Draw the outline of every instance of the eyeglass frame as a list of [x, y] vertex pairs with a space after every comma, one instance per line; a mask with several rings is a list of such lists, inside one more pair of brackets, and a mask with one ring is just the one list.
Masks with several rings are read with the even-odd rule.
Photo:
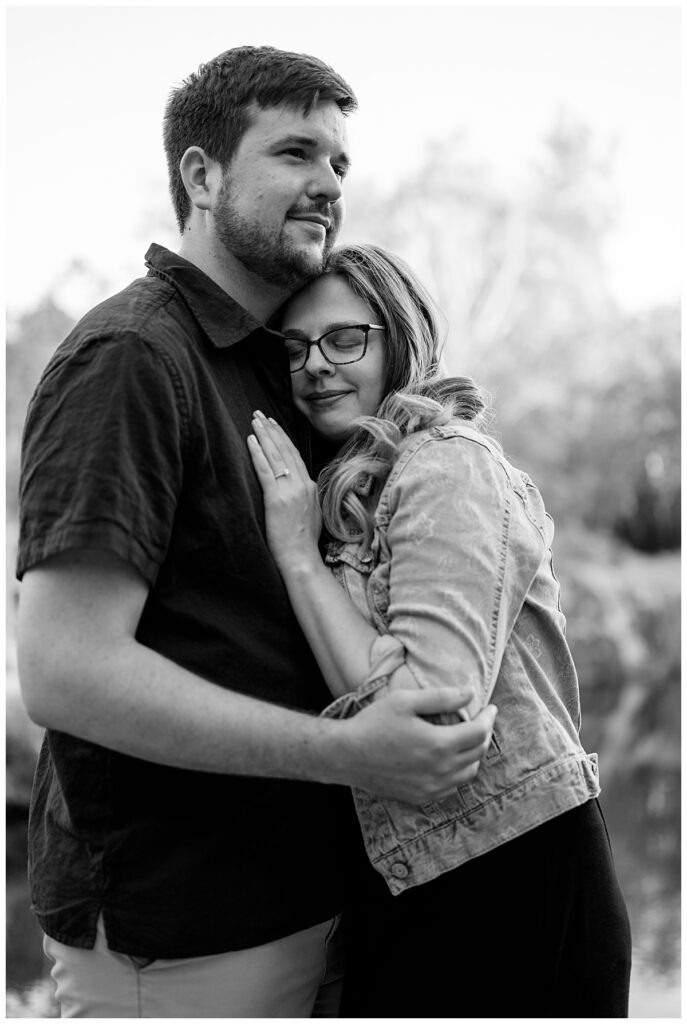
[[[366, 354], [369, 338], [369, 332], [373, 330], [386, 331], [384, 326], [372, 324], [348, 324], [331, 328], [318, 338], [313, 340], [309, 339], [289, 337], [280, 332], [270, 330], [270, 333], [278, 334], [284, 341], [300, 341], [306, 345], [304, 362], [295, 369], [290, 369], [290, 373], [300, 372], [307, 364], [312, 346], [317, 347], [325, 361], [334, 366], [350, 365], [363, 359]], [[349, 329], [364, 330], [363, 350], [360, 355], [352, 359], [341, 362], [333, 362], [322, 349], [321, 342], [330, 334]]]

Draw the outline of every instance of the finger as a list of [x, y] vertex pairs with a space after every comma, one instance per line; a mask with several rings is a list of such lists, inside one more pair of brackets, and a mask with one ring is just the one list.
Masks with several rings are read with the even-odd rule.
[[453, 770], [461, 771], [465, 769], [473, 762], [479, 763], [486, 756], [491, 740], [491, 732], [478, 742], [474, 744], [467, 742], [465, 736], [461, 741], [459, 748], [454, 752], [453, 763]]
[[481, 764], [481, 760], [474, 760], [467, 765], [458, 772], [454, 779], [453, 785], [449, 790], [449, 794], [455, 793], [455, 789], [473, 780], [478, 774]]
[[247, 439], [248, 449], [259, 481], [265, 494], [273, 493], [276, 487], [276, 481], [274, 471], [261, 446], [259, 439], [254, 435], [250, 435]]
[[298, 471], [303, 480], [309, 481], [311, 478], [305, 463], [298, 449], [289, 436], [279, 424], [270, 416], [267, 421], [268, 427], [272, 432], [272, 436], [280, 451], [291, 458], [293, 469]]
[[275, 476], [284, 475], [284, 470], [288, 470], [288, 474], [309, 482], [309, 477], [297, 450], [289, 438], [273, 420], [269, 420], [259, 410], [254, 413], [252, 424], [264, 453], [273, 469]]
[[277, 446], [269, 428], [267, 420], [261, 412], [257, 411], [252, 420], [252, 426], [261, 448], [262, 452], [272, 469], [273, 473], [280, 472], [285, 466], [284, 459]]
[[493, 705], [489, 705], [480, 711], [472, 720], [471, 724], [475, 725], [483, 732], [485, 745], [488, 745], [491, 740], [495, 720], [498, 713], [497, 707]]
[[470, 689], [459, 689], [451, 687], [443, 687], [410, 691], [405, 691], [409, 707], [418, 715], [457, 711], [469, 703], [474, 697], [474, 692]]
[[488, 722], [491, 729], [498, 714], [498, 709], [494, 704], [489, 704], [478, 713], [472, 721], [476, 722], [484, 720]]
[[448, 743], [455, 744], [455, 748], [462, 754], [476, 756], [483, 756], [491, 740], [495, 715], [483, 713], [468, 723], [462, 723], [455, 726], [441, 727], [447, 729], [448, 735], [444, 737]]
[[[310, 489], [315, 487], [306, 470], [303, 476], [299, 475], [298, 467], [290, 457], [287, 449], [282, 456], [278, 446], [272, 442], [265, 417], [256, 415], [252, 421], [256, 434], [250, 436], [254, 439], [249, 442], [249, 448], [262, 486], [265, 499], [270, 501], [284, 498], [286, 493], [290, 493], [291, 497], [299, 497], [308, 501], [312, 500]], [[297, 486], [284, 489], [284, 477], [291, 479]]]
[[456, 765], [441, 781], [437, 780], [433, 788], [433, 798], [439, 799], [453, 795], [456, 789], [474, 779], [479, 772], [486, 749], [481, 747], [476, 755], [474, 750], [471, 755], [460, 756]]
[[484, 710], [470, 722], [462, 722], [450, 725], [432, 726], [441, 730], [440, 736], [442, 749], [454, 749], [461, 762], [483, 756], [491, 740], [496, 710], [489, 708]]

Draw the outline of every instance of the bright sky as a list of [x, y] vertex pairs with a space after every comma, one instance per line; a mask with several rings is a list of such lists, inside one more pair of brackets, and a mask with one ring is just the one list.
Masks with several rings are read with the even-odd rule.
[[591, 126], [600, 141], [615, 144], [614, 182], [620, 223], [606, 253], [616, 297], [628, 310], [680, 298], [680, 8], [673, 7], [303, 6], [223, 6], [214, 7], [166, 6], [7, 6], [7, 304], [11, 313], [30, 307], [54, 284], [71, 258], [78, 257], [106, 280], [124, 285], [143, 254], [139, 228], [145, 216], [170, 221], [160, 123], [168, 92], [202, 62], [237, 44], [267, 44], [317, 55], [332, 65], [355, 87], [361, 109], [348, 123], [356, 178], [389, 184], [418, 162], [428, 142], [458, 129], [466, 133], [471, 153], [516, 178], [535, 156], [559, 109], [569, 111]]

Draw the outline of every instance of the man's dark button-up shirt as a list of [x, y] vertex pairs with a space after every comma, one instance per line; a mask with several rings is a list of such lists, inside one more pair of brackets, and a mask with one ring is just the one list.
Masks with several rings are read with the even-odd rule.
[[[23, 452], [18, 576], [56, 553], [83, 547], [106, 548], [134, 566], [150, 586], [137, 634], [138, 641], [215, 684], [289, 707], [319, 712], [330, 698], [297, 624], [265, 540], [262, 493], [245, 446], [255, 408], [276, 418], [294, 438], [303, 440], [292, 409], [288, 371], [281, 344], [194, 265], [156, 245], [147, 253], [148, 274], [87, 314], [58, 349], [42, 377], [28, 413]], [[186, 771], [139, 760], [48, 729], [37, 769], [30, 820], [30, 873], [33, 904], [44, 931], [65, 944], [91, 948], [100, 911], [111, 949], [134, 955], [165, 958], [206, 955], [261, 944], [327, 919], [340, 909], [348, 814], [348, 795], [339, 787]]]

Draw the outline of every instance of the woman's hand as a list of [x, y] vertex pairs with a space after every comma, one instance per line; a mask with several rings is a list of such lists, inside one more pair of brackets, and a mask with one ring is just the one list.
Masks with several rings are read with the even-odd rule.
[[318, 544], [322, 521], [316, 486], [309, 476], [300, 454], [284, 431], [271, 419], [256, 410], [252, 423], [255, 434], [248, 437], [248, 447], [264, 496], [267, 540], [272, 554], [281, 573], [306, 570], [321, 562]]

